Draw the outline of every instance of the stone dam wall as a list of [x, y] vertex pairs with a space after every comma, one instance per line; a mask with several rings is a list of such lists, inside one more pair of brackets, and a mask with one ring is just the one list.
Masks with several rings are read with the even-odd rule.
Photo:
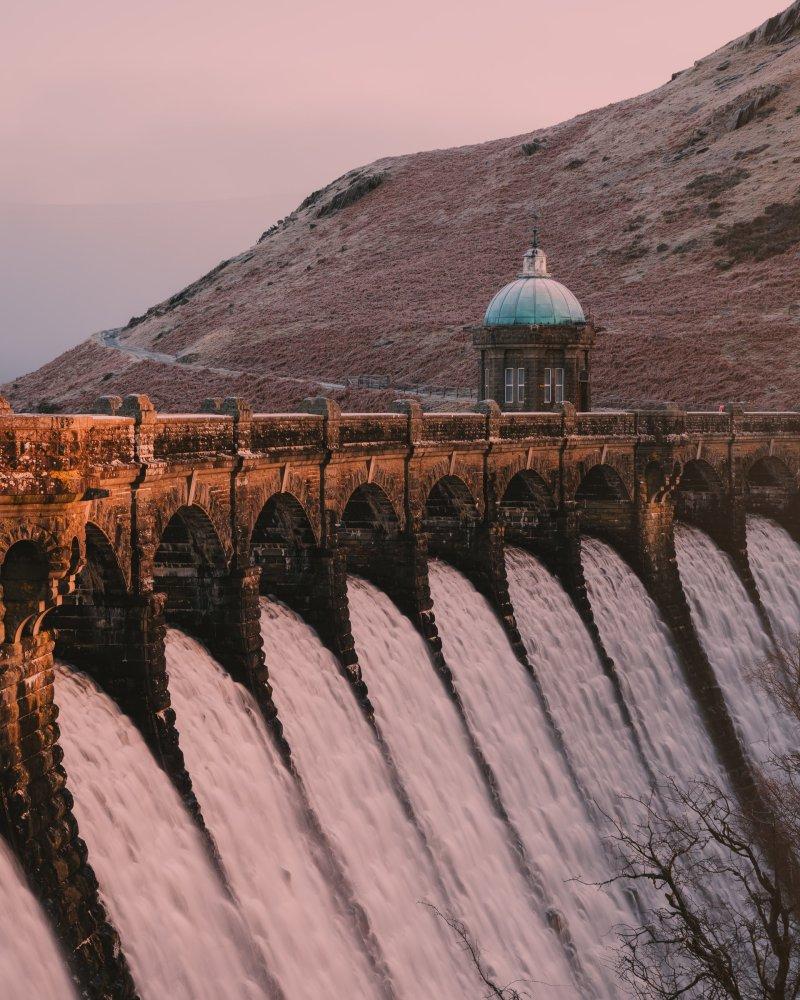
[[677, 518], [701, 526], [731, 558], [748, 592], [766, 620], [749, 566], [744, 518], [751, 510], [775, 518], [800, 540], [800, 413], [640, 411], [578, 413], [567, 403], [559, 413], [503, 413], [491, 402], [471, 413], [427, 414], [407, 400], [386, 414], [345, 414], [324, 397], [307, 401], [303, 413], [255, 415], [241, 399], [209, 400], [201, 414], [158, 415], [145, 395], [102, 399], [95, 414], [29, 415], [0, 410], [0, 826], [53, 924], [85, 997], [134, 997], [136, 992], [118, 937], [100, 901], [88, 853], [77, 828], [59, 738], [53, 659], [55, 653], [91, 675], [137, 725], [213, 850], [181, 751], [178, 721], [171, 707], [164, 648], [166, 625], [176, 624], [201, 640], [230, 674], [253, 692], [289, 769], [293, 758], [274, 707], [259, 625], [259, 593], [274, 593], [302, 615], [336, 656], [369, 721], [375, 722], [351, 634], [346, 583], [348, 571], [364, 575], [388, 594], [424, 635], [440, 676], [449, 683], [428, 582], [428, 557], [444, 558], [466, 574], [491, 601], [521, 662], [530, 669], [516, 624], [505, 574], [504, 543], [522, 546], [537, 555], [563, 584], [588, 628], [612, 683], [616, 672], [594, 622], [581, 567], [581, 536], [599, 536], [616, 548], [643, 581], [671, 631], [713, 739], [742, 797], [752, 794], [751, 770], [695, 630], [675, 562], [673, 526]]

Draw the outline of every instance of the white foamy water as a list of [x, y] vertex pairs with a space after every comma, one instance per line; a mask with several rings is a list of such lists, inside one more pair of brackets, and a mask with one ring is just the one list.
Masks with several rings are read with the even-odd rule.
[[786, 723], [774, 705], [749, 677], [749, 673], [761, 663], [770, 650], [770, 643], [756, 611], [736, 573], [730, 558], [718, 548], [704, 532], [694, 526], [675, 524], [676, 555], [683, 587], [689, 602], [694, 623], [724, 695], [730, 712], [746, 744], [756, 759], [766, 759], [771, 748], [778, 751], [787, 749]]
[[[495, 812], [455, 708], [435, 672], [424, 639], [384, 594], [357, 577], [349, 582], [351, 618], [361, 665], [381, 726], [422, 824], [429, 833], [455, 915], [464, 921], [481, 946], [483, 959], [492, 976], [504, 985], [515, 980], [537, 998], [578, 997], [558, 936], [546, 927], [539, 901], [535, 900], [514, 859], [507, 829]], [[453, 939], [451, 946], [458, 956], [458, 943]]]
[[207, 823], [215, 836], [222, 858], [250, 930], [288, 1000], [332, 998], [372, 998], [380, 995], [359, 942], [314, 859], [316, 851], [293, 780], [282, 763], [251, 694], [235, 683], [197, 642], [171, 628], [166, 639], [171, 691], [187, 765]]
[[615, 663], [623, 692], [650, 764], [659, 779], [672, 777], [682, 782], [704, 777], [725, 788], [727, 781], [696, 702], [687, 684], [669, 632], [639, 578], [612, 548], [599, 540], [587, 538], [582, 541], [583, 565], [590, 602], [606, 650]]
[[390, 968], [397, 996], [410, 1000], [428, 996], [453, 1000], [477, 994], [481, 988], [470, 967], [456, 955], [440, 921], [418, 901], [427, 900], [446, 910], [420, 836], [407, 817], [392, 787], [391, 777], [372, 732], [332, 654], [321, 643], [316, 633], [283, 604], [262, 599], [262, 631], [275, 701], [295, 761], [322, 824], [344, 860], [348, 876], [380, 942]]
[[632, 798], [647, 796], [652, 782], [637, 752], [632, 732], [626, 723], [611, 682], [605, 674], [591, 639], [581, 619], [563, 588], [533, 556], [520, 549], [509, 547], [506, 556], [509, 589], [518, 625], [531, 663], [538, 676], [556, 722], [564, 736], [567, 751], [586, 792], [605, 814], [616, 818], [629, 829], [641, 812]]
[[597, 995], [612, 998], [621, 994], [613, 969], [616, 924], [635, 921], [635, 915], [618, 888], [606, 891], [574, 881], [578, 876], [590, 883], [606, 879], [611, 873], [599, 832], [580, 799], [563, 758], [554, 741], [537, 694], [523, 666], [517, 660], [500, 623], [488, 603], [459, 572], [436, 560], [430, 564], [430, 585], [445, 658], [454, 675], [474, 730], [499, 782], [502, 799], [543, 881], [543, 906], [561, 913], [576, 948], [580, 967]]
[[4, 1000], [77, 1000], [63, 959], [40, 906], [26, 885], [15, 860], [4, 842], [0, 842], [0, 994]]
[[253, 963], [241, 944], [242, 924], [208, 861], [201, 837], [166, 775], [156, 763], [134, 725], [87, 676], [58, 665], [56, 684], [65, 761], [75, 802], [74, 810], [110, 915], [118, 930], [141, 997], [154, 999], [217, 1000], [222, 996], [251, 999], [265, 995], [256, 978], [247, 974]]
[[769, 616], [777, 639], [788, 644], [795, 644], [800, 633], [800, 548], [785, 529], [770, 519], [756, 515], [747, 515], [747, 545], [749, 562], [763, 603]]

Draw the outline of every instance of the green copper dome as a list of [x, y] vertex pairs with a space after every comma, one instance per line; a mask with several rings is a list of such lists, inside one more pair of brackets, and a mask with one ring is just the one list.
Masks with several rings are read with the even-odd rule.
[[549, 275], [546, 268], [546, 256], [540, 248], [534, 246], [525, 254], [522, 273], [498, 292], [491, 301], [484, 317], [484, 326], [586, 324], [586, 318], [580, 303], [572, 292]]

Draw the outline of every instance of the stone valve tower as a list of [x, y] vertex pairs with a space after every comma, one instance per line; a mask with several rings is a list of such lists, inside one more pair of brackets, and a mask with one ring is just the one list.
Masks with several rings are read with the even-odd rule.
[[561, 408], [562, 403], [571, 401], [578, 411], [591, 410], [590, 375], [590, 355], [595, 343], [595, 331], [574, 294], [548, 273], [546, 255], [539, 245], [538, 231], [535, 227], [531, 246], [525, 254], [521, 274], [494, 295], [485, 314], [483, 326], [473, 329], [473, 343], [480, 353], [480, 399], [493, 400], [505, 411], [548, 411]]

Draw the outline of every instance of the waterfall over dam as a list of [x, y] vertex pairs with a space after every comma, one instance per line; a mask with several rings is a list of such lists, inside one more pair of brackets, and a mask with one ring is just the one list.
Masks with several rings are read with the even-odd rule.
[[4, 1000], [76, 1000], [78, 995], [73, 991], [68, 973], [62, 962], [56, 941], [52, 935], [43, 912], [27, 887], [9, 850], [0, 841], [0, 979]]
[[[622, 995], [613, 968], [614, 930], [636, 922], [647, 899], [616, 885], [598, 888], [614, 867], [602, 834], [603, 814], [631, 823], [655, 779], [706, 777], [726, 788], [725, 774], [686, 681], [671, 636], [640, 580], [609, 545], [587, 537], [582, 547], [587, 590], [603, 645], [614, 661], [615, 678], [608, 676], [588, 630], [559, 583], [532, 554], [510, 545], [505, 552], [510, 594], [527, 655], [527, 667], [515, 653], [491, 605], [460, 572], [438, 559], [429, 563], [430, 587], [450, 680], [439, 676], [422, 637], [385, 594], [361, 578], [351, 576], [348, 588], [354, 640], [376, 717], [370, 722], [336, 659], [299, 615], [274, 599], [261, 598], [261, 627], [277, 708], [296, 772], [287, 769], [252, 697], [232, 680], [196, 640], [170, 629], [166, 642], [170, 687], [188, 768], [229, 884], [227, 888], [188, 812], [136, 729], [91, 679], [63, 664], [57, 671], [62, 737], [76, 798], [75, 810], [142, 997], [216, 998], [222, 982], [229, 997], [467, 997], [480, 995], [481, 984], [446, 926], [426, 903], [462, 921], [480, 944], [484, 967], [496, 981], [535, 984], [537, 995], [610, 998]], [[773, 716], [750, 693], [741, 673], [770, 643], [731, 563], [701, 531], [678, 525], [676, 539], [684, 585], [725, 694], [752, 750]], [[800, 550], [776, 524], [759, 517], [748, 526], [763, 549], [755, 576], [764, 584], [764, 562], [779, 557], [788, 571], [767, 574], [766, 605], [788, 634], [797, 618], [790, 575]], [[5, 900], [30, 925], [44, 1000], [71, 996], [60, 958], [9, 860], [3, 855]], [[737, 629], [730, 651], [720, 640], [725, 629]], [[6, 956], [11, 983], [20, 979]]]
[[[430, 585], [445, 658], [458, 699], [454, 702], [420, 635], [384, 593], [355, 576], [348, 586], [353, 632], [376, 717], [371, 724], [334, 656], [300, 616], [275, 599], [261, 599], [261, 626], [277, 707], [297, 775], [286, 769], [255, 703], [194, 638], [170, 629], [166, 645], [171, 690], [188, 767], [232, 890], [223, 884], [189, 815], [133, 725], [89, 678], [64, 665], [58, 668], [62, 737], [76, 793], [75, 808], [142, 997], [215, 998], [223, 982], [230, 997], [467, 997], [480, 995], [481, 984], [447, 927], [426, 903], [463, 921], [480, 945], [484, 966], [496, 981], [534, 983], [538, 996], [619, 997], [613, 966], [614, 929], [636, 923], [647, 898], [619, 884], [598, 888], [614, 869], [602, 829], [604, 813], [630, 823], [655, 780], [706, 777], [726, 788], [726, 776], [687, 684], [668, 630], [638, 577], [608, 544], [586, 537], [582, 548], [588, 593], [604, 647], [614, 660], [616, 678], [608, 677], [589, 633], [560, 584], [534, 556], [515, 546], [505, 550], [510, 593], [529, 662], [521, 663], [490, 604], [461, 573], [438, 559], [430, 561]], [[736, 652], [716, 665], [724, 679], [766, 648], [768, 640], [723, 554], [696, 529], [680, 527], [676, 534], [687, 593], [695, 595], [702, 634], [714, 653], [714, 633], [733, 621], [702, 601], [710, 574], [730, 598], [741, 629]], [[790, 565], [799, 550], [777, 526], [760, 518], [749, 527]], [[760, 731], [744, 682], [722, 681], [746, 733]], [[43, 949], [51, 979], [40, 986], [42, 997], [65, 997], [60, 961], [42, 924]], [[769, 591], [791, 624], [790, 581], [781, 580]], [[25, 891], [13, 877], [5, 881], [7, 896]], [[347, 899], [356, 902], [364, 922], [348, 912]], [[385, 964], [378, 976], [370, 946]]]
[[747, 546], [750, 565], [777, 639], [788, 646], [795, 644], [800, 632], [800, 547], [794, 543], [786, 530], [771, 519], [758, 515], [749, 515], [747, 519]]
[[652, 774], [662, 781], [671, 776], [683, 781], [705, 777], [726, 789], [727, 780], [697, 706], [687, 686], [675, 647], [656, 607], [639, 579], [610, 546], [590, 537], [582, 543], [583, 562], [591, 604], [605, 648], [615, 664], [623, 696]]
[[[489, 403], [467, 414], [425, 414], [411, 401], [390, 414], [342, 414], [330, 400], [314, 400], [302, 414], [253, 415], [241, 401], [210, 402], [204, 414], [159, 416], [145, 397], [131, 397], [122, 414], [9, 417], [0, 477], [0, 962], [10, 998], [257, 1000], [475, 998], [512, 983], [538, 997], [609, 1000], [627, 996], [617, 974], [619, 931], [648, 921], [664, 894], [619, 880], [612, 830], [633, 830], [649, 801], [663, 802], [663, 782], [703, 778], [744, 803], [768, 751], [796, 745], [796, 736], [752, 675], [761, 660], [800, 631], [800, 417], [773, 414], [589, 413], [503, 414]], [[722, 885], [709, 902], [726, 901]]]
[[782, 752], [792, 747], [785, 729], [785, 720], [767, 695], [760, 691], [751, 674], [768, 655], [771, 647], [770, 639], [729, 557], [717, 547], [703, 530], [687, 525], [677, 525], [675, 537], [677, 561], [695, 624], [735, 722], [741, 731], [745, 742], [758, 760], [765, 760], [772, 749]]
[[219, 995], [219, 984], [225, 982], [231, 992], [246, 999], [263, 995], [254, 979], [242, 923], [210, 864], [199, 835], [165, 774], [160, 770], [135, 727], [88, 677], [61, 665], [58, 674], [62, 737], [76, 791], [76, 813], [105, 891], [105, 901], [116, 922], [143, 998], [169, 996], [178, 1000], [211, 1000]]

